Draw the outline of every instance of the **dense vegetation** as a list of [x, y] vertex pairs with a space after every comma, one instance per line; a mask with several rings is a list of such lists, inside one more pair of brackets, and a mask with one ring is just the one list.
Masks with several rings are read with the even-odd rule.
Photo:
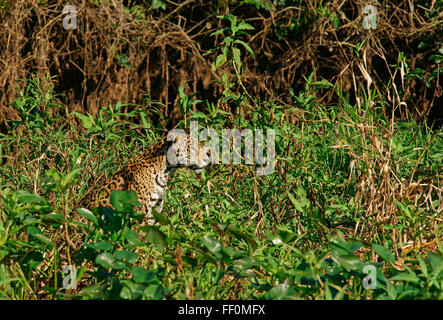
[[[442, 55], [441, 4], [430, 1], [419, 1], [411, 16], [417, 33], [409, 32], [411, 43], [387, 46], [383, 34], [396, 23], [381, 22], [380, 35], [360, 28], [361, 21], [352, 25], [360, 34], [345, 40], [351, 31], [344, 20], [353, 1], [341, 8], [334, 2], [302, 1], [215, 1], [205, 5], [190, 0], [181, 5], [160, 0], [139, 4], [133, 0], [122, 4], [120, 26], [132, 19], [141, 22], [132, 29], [156, 27], [159, 40], [163, 31], [170, 37], [180, 13], [193, 25], [196, 13], [204, 12], [209, 26], [194, 24], [194, 33], [182, 47], [183, 79], [168, 80], [159, 88], [148, 86], [140, 102], [128, 96], [112, 103], [112, 94], [118, 87], [105, 86], [112, 79], [118, 84], [113, 68], [135, 77], [147, 54], [140, 52], [140, 61], [132, 50], [139, 49], [137, 41], [124, 48], [115, 42], [115, 55], [104, 70], [102, 82], [105, 102], [99, 108], [90, 90], [94, 72], [90, 68], [76, 86], [69, 87], [69, 68], [60, 73], [48, 66], [49, 76], [40, 73], [44, 65], [24, 66], [15, 73], [27, 75], [7, 87], [8, 95], [4, 95], [0, 139], [0, 298], [11, 299], [443, 299], [443, 174], [443, 137], [438, 112], [430, 116], [438, 106]], [[163, 137], [167, 127], [189, 129], [190, 121], [197, 120], [200, 129], [211, 128], [217, 130], [239, 128], [275, 130], [275, 172], [258, 177], [255, 165], [213, 165], [198, 175], [187, 169], [178, 170], [170, 183], [162, 213], [155, 213], [158, 226], [143, 226], [133, 192], [112, 193], [113, 209], [87, 210], [78, 206], [79, 200], [102, 178], [110, 175], [132, 157]], [[317, 57], [311, 70], [296, 60], [272, 58], [278, 48], [294, 45], [301, 37], [309, 49], [318, 42], [319, 25], [334, 33], [342, 47], [332, 47], [328, 62]], [[186, 69], [187, 50], [201, 37], [217, 42], [192, 48], [210, 67], [200, 78]], [[349, 58], [354, 62], [346, 70], [350, 83], [327, 77], [327, 64], [338, 75], [341, 63]], [[173, 74], [173, 67], [166, 61], [142, 80]], [[0, 1], [3, 18], [13, 16], [21, 2]], [[106, 11], [113, 6], [106, 1], [89, 1], [86, 9]], [[125, 92], [144, 90], [130, 79], [120, 87]], [[75, 266], [76, 289], [68, 286], [74, 283], [64, 267]], [[44, 12], [54, 8], [42, 1], [35, 9]], [[437, 37], [424, 37], [418, 21]], [[300, 8], [318, 13], [311, 16], [295, 15]], [[291, 83], [286, 70], [303, 73]], [[164, 47], [169, 58], [180, 42]], [[277, 81], [264, 81], [273, 67]], [[415, 62], [412, 52], [423, 55], [427, 61]], [[273, 40], [260, 48], [257, 38]], [[402, 5], [398, 5], [398, 21], [404, 18]], [[42, 22], [40, 37], [51, 28]], [[11, 49], [0, 40], [5, 55]], [[384, 61], [383, 67], [373, 65], [375, 59]], [[86, 59], [76, 67], [88, 69]], [[217, 29], [209, 22], [217, 20]], [[412, 102], [421, 100], [421, 108]], [[205, 27], [210, 33], [200, 34]]]

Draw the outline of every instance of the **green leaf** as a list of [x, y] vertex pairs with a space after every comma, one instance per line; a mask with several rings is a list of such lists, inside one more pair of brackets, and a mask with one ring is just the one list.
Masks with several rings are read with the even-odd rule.
[[224, 28], [219, 30], [218, 30], [210, 34], [210, 36], [212, 36], [222, 34], [226, 31], [230, 29], [228, 28]]
[[113, 269], [118, 270], [123, 270], [128, 268], [128, 266], [124, 261], [118, 260], [116, 261], [115, 261], [112, 267]]
[[135, 253], [127, 250], [120, 250], [115, 252], [115, 258], [119, 260], [122, 260], [128, 263], [132, 264], [137, 262], [139, 257], [138, 254]]
[[156, 274], [151, 271], [147, 271], [146, 269], [136, 266], [134, 266], [131, 270], [130, 272], [133, 276], [133, 280], [137, 283], [148, 283], [153, 281], [157, 279]]
[[360, 242], [348, 242], [342, 238], [337, 237], [330, 240], [329, 243], [330, 246], [333, 251], [337, 252], [338, 255], [352, 255], [354, 251], [358, 249], [364, 245]]
[[73, 179], [82, 169], [78, 168], [76, 169], [75, 169], [70, 172], [65, 176], [63, 178], [61, 182], [61, 186], [64, 188], [69, 185], [69, 184]]
[[294, 206], [296, 210], [303, 214], [304, 210], [299, 201], [295, 198], [293, 194], [289, 192], [287, 192], [287, 194], [290, 200]]
[[7, 250], [0, 250], [0, 260], [6, 257], [9, 253], [9, 251]]
[[238, 43], [242, 45], [255, 60], [255, 55], [252, 49], [248, 44], [241, 40], [235, 40], [234, 43]]
[[219, 67], [225, 63], [227, 59], [225, 55], [226, 54], [221, 54], [219, 55], [218, 55], [211, 69], [214, 71]]
[[413, 219], [413, 216], [408, 206], [404, 205], [404, 204], [397, 200], [396, 203], [397, 207], [399, 211], [405, 213], [409, 219]]
[[106, 298], [106, 294], [104, 293], [103, 288], [100, 284], [95, 284], [93, 285], [92, 285], [82, 289], [81, 292], [91, 299], [95, 300], [100, 299], [104, 299]]
[[244, 21], [240, 21], [237, 25], [238, 30], [254, 30], [255, 28], [251, 25], [247, 23]]
[[107, 241], [102, 240], [94, 243], [90, 243], [86, 244], [86, 247], [92, 248], [92, 249], [105, 251], [108, 250], [112, 250], [114, 246], [110, 243]]
[[28, 234], [30, 235], [36, 239], [51, 247], [52, 249], [55, 245], [55, 244], [37, 228], [32, 226], [27, 227]]
[[80, 113], [76, 112], [72, 112], [72, 114], [76, 115], [82, 122], [83, 127], [86, 129], [90, 129], [94, 124], [94, 120], [92, 116], [88, 114], [88, 116], [86, 116]]
[[334, 252], [332, 255], [335, 261], [346, 269], [349, 270], [360, 270], [362, 266], [362, 262], [359, 259], [359, 258], [353, 255], [334, 255]]
[[421, 41], [418, 46], [418, 49], [421, 49], [429, 45], [429, 43], [424, 41]]
[[133, 300], [138, 300], [142, 298], [143, 296], [143, 292], [144, 286], [135, 282], [131, 280], [123, 280], [120, 282], [123, 286], [123, 287], [119, 294], [122, 299]]
[[443, 55], [434, 54], [432, 55], [429, 57], [428, 56], [428, 60], [434, 60], [434, 62], [438, 64], [442, 62], [443, 60]]
[[48, 237], [42, 234], [34, 234], [33, 237], [49, 246], [51, 248], [53, 248], [55, 245]]
[[228, 57], [228, 51], [230, 47], [231, 43], [232, 44], [234, 40], [231, 36], [226, 36], [223, 40], [224, 44], [223, 53], [225, 56], [226, 57]]
[[429, 253], [426, 259], [427, 261], [430, 265], [432, 269], [432, 273], [433, 277], [437, 278], [438, 277], [443, 277], [443, 257], [433, 253]]
[[421, 270], [425, 277], [428, 277], [428, 269], [426, 264], [421, 255], [418, 255], [418, 259]]
[[284, 244], [280, 235], [273, 235], [269, 236], [269, 240], [275, 245], [278, 246], [280, 246]]
[[140, 237], [141, 236], [130, 228], [129, 227], [125, 227], [123, 230], [122, 234], [122, 238], [129, 241], [132, 240], [138, 240]]
[[61, 180], [60, 174], [57, 170], [53, 169], [49, 169], [45, 171], [46, 175], [50, 176], [56, 183], [59, 183]]
[[233, 266], [241, 270], [250, 269], [254, 267], [258, 267], [258, 263], [251, 257], [246, 257], [238, 259], [237, 259], [233, 262]]
[[213, 253], [216, 253], [220, 251], [222, 247], [220, 243], [214, 239], [208, 236], [204, 236], [202, 239], [203, 244], [207, 249]]
[[282, 283], [275, 286], [269, 291], [265, 294], [264, 298], [266, 299], [273, 300], [294, 299], [296, 296], [296, 291], [291, 287], [284, 283]]
[[389, 250], [382, 246], [378, 244], [374, 243], [372, 246], [372, 248], [383, 260], [388, 261], [394, 263], [395, 261], [395, 257]]
[[240, 240], [244, 240], [247, 244], [253, 248], [255, 248], [257, 247], [257, 243], [253, 237], [240, 229], [240, 228], [233, 224], [229, 224], [227, 228], [228, 232], [235, 236], [236, 238]]
[[147, 286], [143, 293], [144, 295], [147, 299], [156, 300], [160, 300], [164, 298], [164, 290], [162, 285], [160, 284], [152, 284], [152, 285]]
[[165, 249], [167, 245], [166, 240], [166, 236], [159, 230], [155, 227], [149, 225], [149, 229], [146, 240], [150, 243], [154, 244], [158, 249], [162, 251]]
[[98, 255], [95, 260], [95, 263], [100, 265], [105, 268], [112, 268], [114, 264], [115, 260], [113, 255], [107, 252], [105, 252]]
[[43, 202], [46, 200], [41, 197], [37, 195], [30, 193], [26, 191], [19, 191], [17, 192], [18, 196], [18, 203], [24, 203], [22, 204], [29, 203]]
[[395, 300], [397, 296], [397, 293], [395, 287], [391, 284], [389, 280], [387, 280], [386, 283], [386, 290], [388, 294], [391, 299]]
[[129, 210], [131, 206], [134, 206], [141, 205], [137, 200], [137, 196], [136, 192], [132, 190], [128, 191], [117, 191], [113, 190], [110, 194], [110, 200], [112, 205], [115, 209], [116, 210], [121, 212], [127, 210]]
[[65, 217], [61, 214], [58, 214], [54, 212], [50, 212], [52, 213], [45, 214], [41, 214], [40, 217], [41, 218], [46, 221], [53, 221], [60, 224], [64, 222], [65, 221]]
[[163, 8], [161, 9], [166, 10], [166, 5], [164, 1], [162, 0], [152, 0], [152, 8], [154, 9]]
[[157, 222], [162, 225], [167, 225], [172, 224], [167, 216], [160, 213], [155, 209], [153, 207], [152, 212], [152, 214]]
[[416, 283], [417, 282], [420, 280], [413, 271], [409, 272], [402, 272], [397, 274], [389, 279], [391, 281], [404, 281]]
[[94, 225], [98, 226], [98, 220], [96, 216], [89, 210], [85, 208], [79, 208], [78, 207], [77, 212], [88, 220], [92, 222], [93, 222]]
[[130, 288], [126, 286], [124, 286], [121, 290], [119, 295], [120, 297], [121, 298], [125, 300], [132, 300], [132, 292]]
[[241, 53], [239, 49], [234, 47], [232, 50], [234, 61], [237, 66], [238, 70], [240, 71], [242, 66], [241, 59], [240, 57]]

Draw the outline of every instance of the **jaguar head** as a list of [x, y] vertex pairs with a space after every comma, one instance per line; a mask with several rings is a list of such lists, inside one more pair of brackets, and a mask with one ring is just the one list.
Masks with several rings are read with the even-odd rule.
[[168, 167], [176, 168], [187, 167], [193, 170], [197, 173], [200, 173], [207, 166], [211, 163], [211, 149], [207, 146], [201, 146], [200, 142], [194, 137], [185, 133], [183, 130], [175, 129], [168, 133], [167, 139], [170, 143], [168, 148], [167, 155]]

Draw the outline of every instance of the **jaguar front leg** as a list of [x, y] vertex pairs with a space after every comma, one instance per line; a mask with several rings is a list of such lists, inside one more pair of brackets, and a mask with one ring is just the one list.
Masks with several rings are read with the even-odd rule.
[[151, 226], [155, 224], [156, 222], [156, 221], [152, 213], [152, 207], [148, 205], [146, 205], [145, 208], [145, 212], [147, 219], [147, 224]]

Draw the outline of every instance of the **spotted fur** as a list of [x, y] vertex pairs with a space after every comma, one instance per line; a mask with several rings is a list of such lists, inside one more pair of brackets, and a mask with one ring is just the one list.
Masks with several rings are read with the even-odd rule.
[[142, 210], [146, 215], [148, 219], [148, 224], [155, 224], [152, 213], [152, 208], [155, 208], [160, 213], [162, 210], [167, 183], [173, 172], [176, 168], [188, 167], [199, 173], [210, 163], [210, 153], [208, 148], [201, 147], [198, 140], [184, 133], [175, 133], [175, 131], [171, 131], [166, 138], [154, 145], [147, 151], [136, 157], [128, 161], [124, 168], [116, 173], [90, 192], [82, 203], [83, 207], [91, 209], [99, 206], [106, 207], [111, 207], [110, 198], [111, 191], [133, 190], [137, 193], [138, 201], [144, 205]]

